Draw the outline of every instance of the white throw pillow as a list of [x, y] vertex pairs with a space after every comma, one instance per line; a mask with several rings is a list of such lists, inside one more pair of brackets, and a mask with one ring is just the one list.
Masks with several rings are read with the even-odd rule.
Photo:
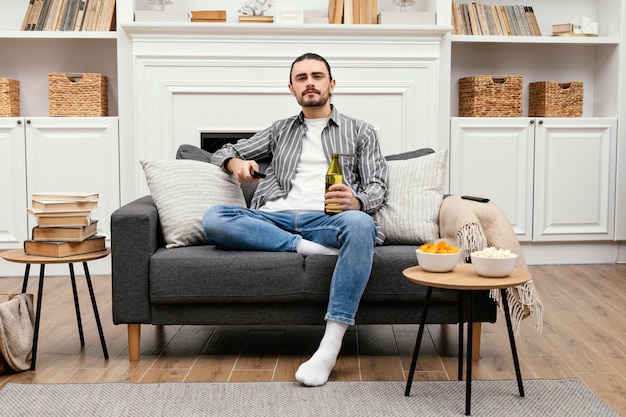
[[232, 176], [219, 167], [210, 163], [191, 160], [156, 160], [141, 162], [152, 197], [157, 208], [167, 248], [204, 244], [207, 242], [201, 223], [204, 214], [208, 207], [215, 205], [235, 205], [245, 207], [246, 203], [240, 186]]
[[436, 241], [439, 237], [438, 215], [443, 198], [443, 190], [447, 160], [447, 149], [419, 157], [403, 160], [392, 160], [387, 162], [389, 168], [388, 187], [388, 199], [386, 205], [375, 214], [375, 218], [386, 237], [385, 244], [420, 244]]

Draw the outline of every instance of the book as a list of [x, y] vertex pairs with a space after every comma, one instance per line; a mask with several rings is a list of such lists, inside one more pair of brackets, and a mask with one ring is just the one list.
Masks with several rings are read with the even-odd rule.
[[26, 209], [29, 214], [38, 218], [41, 217], [52, 217], [75, 216], [84, 216], [91, 215], [92, 209], [82, 210], [71, 209], [67, 210], [47, 211], [31, 207]]
[[88, 201], [73, 201], [51, 200], [40, 200], [32, 199], [32, 208], [41, 210], [49, 212], [62, 211], [72, 211], [70, 210], [80, 211], [93, 210], [97, 208], [98, 200]]
[[574, 29], [576, 29], [580, 28], [579, 26], [571, 23], [566, 23], [562, 24], [553, 24], [552, 27], [552, 33], [573, 33]]
[[37, 215], [35, 218], [39, 227], [68, 227], [85, 226], [90, 225], [92, 221], [90, 213], [85, 215], [67, 215], [41, 216]]
[[97, 220], [85, 226], [80, 226], [48, 227], [35, 226], [32, 230], [32, 240], [37, 241], [60, 241], [75, 242], [82, 241], [96, 234], [97, 232]]
[[533, 6], [525, 6], [527, 18], [531, 29], [531, 34], [534, 36], [541, 36], [541, 31], [537, 21], [536, 16], [532, 7]]
[[226, 22], [227, 18], [226, 10], [194, 10], [190, 12], [191, 18], [191, 22]]
[[102, 3], [98, 17], [95, 27], [95, 30], [100, 31], [106, 31], [115, 30], [114, 21], [115, 23], [115, 18], [116, 0], [98, 0]]
[[344, 0], [343, 11], [343, 23], [346, 24], [352, 24], [354, 23], [354, 19], [353, 6], [352, 0]]
[[29, 0], [29, 3], [26, 10], [21, 27], [21, 31], [25, 31], [29, 30], [30, 15], [33, 13], [34, 5], [35, 0]]
[[257, 16], [251, 16], [243, 15], [238, 17], [238, 21], [241, 23], [273, 23], [273, 16], [263, 16], [265, 15]]
[[79, 242], [69, 242], [63, 241], [53, 242], [49, 242], [29, 240], [24, 241], [24, 250], [26, 254], [30, 255], [45, 256], [58, 258], [100, 251], [106, 249], [105, 236], [103, 235], [96, 235]]
[[485, 11], [484, 6], [482, 2], [475, 2], [474, 5], [476, 10], [476, 14], [478, 18], [478, 23], [480, 27], [480, 34], [485, 35], [491, 35], [491, 34]]
[[378, 8], [378, 0], [368, 0], [368, 17], [369, 15], [368, 22], [371, 24], [377, 24]]
[[50, 8], [51, 0], [43, 0], [42, 6], [37, 22], [35, 29], [35, 30], [39, 31], [43, 30], [50, 11]]
[[341, 24], [343, 20], [344, 4], [344, 0], [331, 0], [329, 16], [329, 24]]
[[39, 200], [47, 200], [70, 201], [80, 202], [83, 201], [95, 201], [99, 199], [99, 193], [86, 193], [64, 192], [40, 192], [32, 194], [32, 199]]
[[83, 26], [85, 14], [89, 0], [80, 0], [79, 3], [78, 10], [74, 27], [74, 31], [81, 31]]

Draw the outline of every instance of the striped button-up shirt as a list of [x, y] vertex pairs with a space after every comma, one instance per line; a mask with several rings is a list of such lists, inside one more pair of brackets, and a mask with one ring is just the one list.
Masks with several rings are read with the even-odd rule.
[[[327, 128], [323, 130], [321, 137], [323, 149], [329, 164], [333, 153], [339, 153], [344, 183], [351, 188], [354, 195], [361, 203], [361, 210], [373, 215], [384, 204], [387, 196], [387, 179], [388, 171], [385, 159], [381, 153], [377, 135], [372, 125], [340, 114], [333, 105]], [[251, 202], [251, 208], [258, 209], [268, 201], [286, 196], [291, 189], [302, 149], [302, 141], [307, 129], [304, 119], [304, 114], [277, 121], [268, 128], [247, 139], [243, 139], [234, 144], [228, 144], [212, 155], [211, 162], [221, 166], [229, 159], [234, 157], [246, 160], [256, 160], [271, 158], [271, 162], [265, 173], [267, 177], [258, 185]], [[384, 236], [378, 227], [377, 243], [382, 243]]]

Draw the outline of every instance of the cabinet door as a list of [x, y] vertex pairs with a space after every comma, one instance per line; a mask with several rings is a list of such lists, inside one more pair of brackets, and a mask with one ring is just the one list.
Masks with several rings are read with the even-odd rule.
[[21, 247], [22, 241], [26, 239], [28, 234], [26, 210], [27, 206], [24, 127], [23, 118], [0, 118], [0, 196], [0, 249], [5, 249]]
[[[70, 192], [97, 192], [100, 196], [97, 209], [92, 213], [92, 217], [98, 220], [98, 233], [110, 235], [110, 215], [119, 205], [118, 119], [114, 117], [92, 118], [45, 118], [27, 118], [26, 134], [28, 193], [49, 191]], [[30, 227], [34, 226], [34, 219], [29, 215]]]
[[616, 119], [601, 118], [585, 119], [555, 119], [543, 118], [536, 125], [535, 201], [534, 241], [579, 240], [612, 240], [614, 235], [614, 227], [616, 140]]
[[524, 118], [452, 118], [451, 125], [450, 174], [450, 191], [454, 194], [468, 194], [488, 197], [504, 211], [512, 225], [520, 241], [528, 241], [532, 239], [533, 134], [532, 119]]

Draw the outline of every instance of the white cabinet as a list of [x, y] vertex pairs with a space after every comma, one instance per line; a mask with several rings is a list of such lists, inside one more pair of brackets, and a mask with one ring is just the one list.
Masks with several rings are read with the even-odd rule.
[[612, 118], [452, 118], [450, 157], [450, 193], [483, 195], [494, 200], [506, 213], [521, 241], [570, 241], [611, 240], [614, 236], [616, 167], [617, 121]]
[[25, 158], [25, 140], [24, 121], [20, 118], [8, 118], [0, 118], [0, 194], [3, 198], [0, 198], [0, 249], [16, 248], [27, 237], [27, 225], [26, 208], [27, 200]]
[[[92, 217], [98, 220], [98, 232], [110, 236], [110, 215], [120, 204], [119, 190], [118, 125], [118, 117], [77, 117], [75, 118], [26, 118], [26, 144], [27, 188], [29, 196], [34, 192], [54, 191], [71, 192], [97, 192], [100, 196], [97, 209], [92, 213]], [[33, 217], [29, 215], [29, 227], [35, 226]]]
[[27, 239], [36, 221], [25, 211], [30, 205], [30, 197], [33, 192], [51, 191], [84, 192], [96, 192], [100, 194], [98, 207], [91, 216], [99, 221], [99, 233], [110, 235], [110, 215], [119, 205], [118, 121], [116, 117], [88, 118], [42, 118], [14, 118], [0, 119], [0, 141], [3, 177], [0, 191], [9, 198], [3, 199], [0, 217], [0, 249], [21, 247], [23, 240]]

